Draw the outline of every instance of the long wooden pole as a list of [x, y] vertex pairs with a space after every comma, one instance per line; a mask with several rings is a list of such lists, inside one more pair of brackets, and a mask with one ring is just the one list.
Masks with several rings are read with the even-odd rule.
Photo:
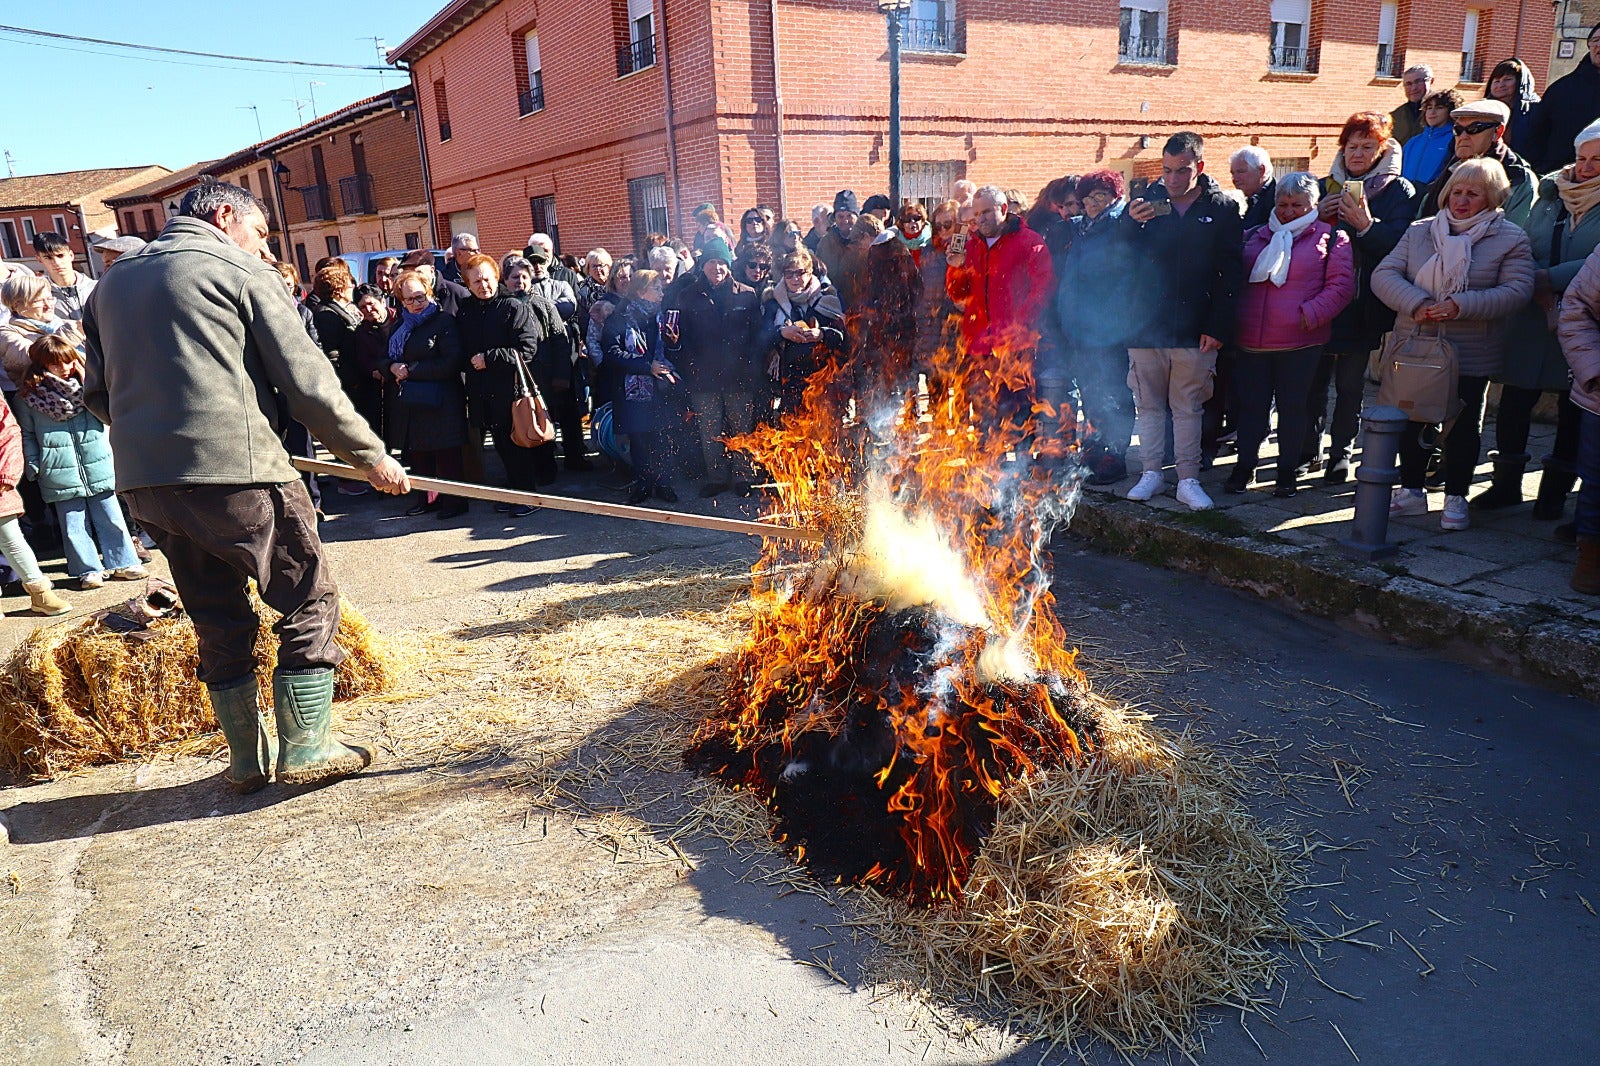
[[[454, 496], [634, 520], [731, 532], [755, 536], [821, 543], [824, 538], [820, 531], [772, 524], [601, 502], [500, 488], [411, 475], [410, 482], [414, 490], [432, 491]], [[345, 464], [296, 457], [293, 462], [300, 471], [365, 482], [365, 475]]]

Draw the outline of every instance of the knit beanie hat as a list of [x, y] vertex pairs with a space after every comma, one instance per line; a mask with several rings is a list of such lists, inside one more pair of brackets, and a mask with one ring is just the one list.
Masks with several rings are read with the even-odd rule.
[[720, 236], [711, 236], [702, 244], [702, 262], [713, 258], [721, 260], [731, 266], [734, 259], [733, 253], [727, 242]]
[[855, 192], [847, 189], [837, 193], [833, 206], [834, 211], [844, 210], [854, 214], [860, 214], [859, 201]]

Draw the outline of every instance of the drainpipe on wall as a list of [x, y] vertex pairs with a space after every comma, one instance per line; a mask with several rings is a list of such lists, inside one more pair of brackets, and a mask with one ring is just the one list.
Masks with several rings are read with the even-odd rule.
[[1517, 16], [1512, 53], [1513, 56], [1520, 56], [1524, 20], [1527, 0], [1519, 0], [1519, 6]]
[[407, 72], [413, 91], [413, 120], [415, 124], [426, 201], [428, 225], [428, 240], [423, 246], [431, 250], [433, 246], [439, 239], [429, 161], [423, 128], [421, 100], [422, 96], [412, 64], [408, 61], [397, 61], [395, 65]]
[[779, 66], [778, 0], [769, 0], [770, 20], [770, 46], [773, 71], [774, 140], [775, 144], [778, 217], [783, 220], [790, 217], [787, 211], [786, 197], [783, 128], [784, 117]]
[[673, 215], [669, 230], [680, 228], [682, 218], [680, 182], [678, 172], [678, 161], [674, 123], [674, 107], [669, 55], [667, 45], [666, 0], [659, 0], [657, 23], [659, 27], [657, 48], [662, 67], [666, 103], [665, 122]]

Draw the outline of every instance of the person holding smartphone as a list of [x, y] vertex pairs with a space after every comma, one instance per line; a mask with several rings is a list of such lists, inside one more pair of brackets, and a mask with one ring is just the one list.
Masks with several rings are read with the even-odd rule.
[[[1329, 176], [1320, 181], [1319, 218], [1348, 236], [1354, 258], [1356, 282], [1355, 296], [1337, 317], [1308, 392], [1306, 432], [1298, 457], [1300, 473], [1313, 473], [1321, 466], [1325, 484], [1338, 484], [1349, 480], [1369, 357], [1393, 323], [1393, 313], [1371, 292], [1371, 276], [1376, 267], [1398, 242], [1409, 225], [1414, 188], [1401, 174], [1402, 152], [1394, 139], [1390, 116], [1380, 112], [1361, 112], [1351, 115], [1342, 128]], [[1330, 439], [1324, 466], [1321, 445], [1325, 428]], [[1331, 421], [1327, 410], [1330, 384], [1335, 392]], [[1291, 449], [1296, 445], [1280, 442], [1280, 448]]]
[[1199, 483], [1203, 406], [1212, 393], [1218, 351], [1233, 338], [1238, 294], [1242, 279], [1242, 221], [1239, 207], [1204, 170], [1204, 141], [1198, 134], [1186, 131], [1172, 135], [1163, 148], [1161, 181], [1129, 204], [1123, 223], [1130, 250], [1132, 289], [1129, 295], [1129, 385], [1133, 389], [1143, 474], [1126, 496], [1130, 500], [1147, 501], [1164, 490], [1163, 462], [1167, 414], [1171, 413], [1178, 500], [1194, 511], [1210, 509], [1214, 503]]

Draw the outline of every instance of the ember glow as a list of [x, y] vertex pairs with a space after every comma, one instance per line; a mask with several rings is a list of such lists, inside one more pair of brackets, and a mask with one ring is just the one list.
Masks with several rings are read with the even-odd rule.
[[1021, 350], [978, 359], [945, 352], [928, 371], [934, 398], [920, 418], [914, 400], [857, 415], [842, 386], [849, 373], [832, 366], [814, 377], [799, 411], [736, 442], [769, 472], [776, 487], [775, 518], [825, 530], [826, 545], [769, 542], [754, 574], [756, 617], [718, 714], [703, 724], [687, 757], [691, 766], [762, 798], [774, 815], [774, 837], [820, 878], [871, 885], [918, 902], [958, 899], [1003, 789], [1020, 777], [1081, 758], [1094, 743], [1084, 678], [1053, 609], [1048, 535], [1069, 517], [1077, 486], [1072, 442], [1041, 433], [1040, 406], [1007, 419], [993, 399], [1004, 386], [1026, 382], [1031, 358]]

